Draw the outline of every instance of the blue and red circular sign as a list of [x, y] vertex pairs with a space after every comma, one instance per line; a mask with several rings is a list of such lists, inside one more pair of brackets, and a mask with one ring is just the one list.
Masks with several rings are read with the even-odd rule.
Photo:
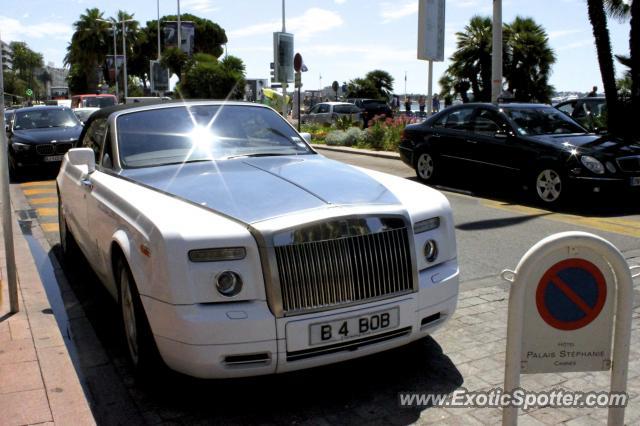
[[536, 293], [536, 302], [538, 311], [545, 322], [556, 329], [569, 331], [579, 329], [589, 324], [597, 318], [605, 305], [607, 293], [606, 281], [601, 271], [592, 263], [586, 260], [574, 258], [561, 261], [552, 266], [543, 276], [538, 285]]

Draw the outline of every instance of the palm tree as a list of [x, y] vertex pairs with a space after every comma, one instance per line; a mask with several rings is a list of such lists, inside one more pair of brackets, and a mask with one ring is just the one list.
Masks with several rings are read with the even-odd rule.
[[504, 64], [504, 74], [506, 78], [509, 90], [514, 94], [516, 100], [526, 102], [534, 101], [548, 103], [552, 95], [552, 88], [548, 83], [551, 67], [556, 61], [555, 55], [548, 43], [548, 37], [543, 27], [537, 24], [530, 18], [517, 17], [512, 23], [505, 26], [505, 42], [506, 52]]
[[380, 96], [377, 96], [386, 100], [390, 99], [393, 91], [393, 87], [394, 79], [388, 72], [381, 70], [374, 70], [366, 73], [365, 79], [371, 81], [378, 91]]
[[122, 32], [122, 21], [129, 21], [124, 24], [126, 45], [127, 53], [126, 51], [127, 63], [127, 71], [129, 71], [129, 65], [132, 59], [135, 59], [136, 52], [134, 52], [134, 47], [138, 45], [140, 41], [140, 37], [144, 35], [141, 33], [138, 20], [133, 20], [133, 15], [125, 11], [119, 10], [116, 17], [112, 17], [111, 20], [117, 23], [117, 45], [122, 46], [123, 33]]
[[607, 120], [608, 129], [614, 133], [619, 133], [618, 121], [619, 117], [619, 112], [617, 91], [613, 58], [605, 8], [603, 0], [587, 0], [589, 20], [592, 26], [601, 74], [603, 82], [608, 109]]
[[70, 43], [67, 48], [67, 53], [65, 57], [65, 64], [74, 67], [85, 76], [87, 90], [92, 91], [96, 90], [99, 78], [98, 69], [108, 52], [109, 28], [109, 24], [99, 20], [104, 19], [103, 12], [96, 8], [91, 9], [87, 9], [73, 25], [75, 30]]
[[[631, 89], [632, 107], [632, 117], [640, 117], [640, 41], [640, 0], [633, 0], [630, 9], [631, 20], [630, 39], [631, 78], [632, 85]], [[640, 132], [636, 130], [636, 134], [637, 136]]]
[[457, 49], [451, 58], [452, 64], [448, 71], [454, 76], [459, 79], [465, 79], [469, 81], [476, 101], [490, 101], [491, 93], [491, 75], [492, 23], [490, 18], [486, 17], [474, 16], [462, 32], [457, 32]]

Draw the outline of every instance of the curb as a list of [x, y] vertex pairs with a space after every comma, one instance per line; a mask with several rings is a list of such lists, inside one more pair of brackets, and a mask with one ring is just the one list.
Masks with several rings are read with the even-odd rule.
[[[37, 380], [29, 385], [36, 388], [30, 392], [19, 391], [15, 392], [16, 397], [22, 396], [21, 406], [12, 407], [22, 412], [12, 419], [6, 418], [0, 420], [0, 424], [16, 424], [46, 422], [51, 421], [55, 424], [77, 424], [88, 425], [95, 424], [95, 420], [68, 347], [65, 342], [70, 336], [63, 336], [57, 320], [53, 314], [54, 310], [47, 294], [53, 289], [46, 289], [41, 277], [39, 269], [42, 265], [33, 257], [29, 243], [21, 231], [16, 212], [24, 209], [27, 204], [22, 194], [12, 189], [13, 230], [20, 301], [20, 312], [15, 315], [17, 321], [21, 321], [22, 329], [21, 336], [24, 342], [31, 339], [34, 350], [31, 362], [36, 362], [40, 373], [42, 389]], [[45, 249], [49, 246], [42, 246], [42, 236], [34, 233], [31, 238]], [[21, 377], [21, 370], [12, 372]], [[7, 364], [17, 368], [22, 364]]]
[[314, 144], [310, 145], [315, 149], [322, 150], [352, 154], [363, 155], [380, 158], [396, 160], [400, 160], [400, 154], [395, 152], [385, 151], [376, 151], [363, 149], [344, 147], [330, 146], [319, 144]]

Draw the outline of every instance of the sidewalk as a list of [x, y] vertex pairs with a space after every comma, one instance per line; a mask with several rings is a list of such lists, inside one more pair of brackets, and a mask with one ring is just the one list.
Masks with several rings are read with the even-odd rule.
[[15, 252], [19, 287], [20, 312], [9, 315], [8, 285], [5, 268], [6, 262], [4, 239], [0, 228], [0, 274], [2, 297], [0, 308], [0, 425], [52, 424], [63, 425], [93, 425], [95, 421], [54, 315], [32, 254], [14, 215], [13, 219]]
[[381, 158], [391, 159], [396, 160], [400, 160], [400, 154], [396, 152], [384, 151], [377, 151], [365, 149], [354, 148], [338, 146], [332, 146], [321, 144], [312, 144], [311, 146], [315, 149], [354, 154], [364, 155]]

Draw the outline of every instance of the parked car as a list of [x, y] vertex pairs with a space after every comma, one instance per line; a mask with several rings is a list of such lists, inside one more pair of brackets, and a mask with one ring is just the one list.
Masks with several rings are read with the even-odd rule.
[[8, 128], [8, 151], [9, 167], [12, 174], [18, 173], [22, 168], [49, 165], [57, 167], [61, 163], [64, 154], [76, 144], [82, 129], [82, 125], [70, 109], [58, 106], [38, 106], [36, 107], [22, 108], [15, 110], [11, 124]]
[[71, 108], [82, 108], [91, 107], [102, 108], [110, 106], [113, 106], [117, 104], [117, 99], [115, 95], [109, 94], [81, 94], [72, 96], [71, 101]]
[[307, 114], [303, 114], [301, 118], [303, 124], [308, 123], [330, 124], [334, 124], [339, 117], [349, 117], [356, 124], [362, 125], [364, 124], [360, 108], [350, 103], [342, 102], [323, 102], [315, 105]]
[[602, 97], [585, 97], [581, 98], [568, 100], [555, 105], [556, 108], [568, 115], [590, 131], [596, 133], [606, 131], [606, 98]]
[[467, 173], [469, 165], [497, 170], [520, 177], [542, 204], [557, 204], [577, 187], [595, 191], [617, 188], [627, 190], [640, 187], [640, 145], [628, 144], [589, 133], [586, 129], [566, 115], [552, 107], [538, 104], [506, 104], [498, 106], [490, 104], [467, 104], [449, 108], [429, 118], [423, 123], [406, 127], [400, 146], [400, 153], [403, 161], [416, 169], [418, 178], [424, 182], [432, 182], [446, 167], [458, 173]]
[[348, 103], [352, 103], [362, 110], [362, 115], [365, 126], [367, 126], [370, 120], [376, 116], [393, 117], [393, 113], [391, 109], [385, 101], [372, 99], [355, 98], [353, 99], [348, 99]]
[[185, 374], [206, 378], [249, 376], [284, 372], [338, 362], [393, 348], [426, 336], [452, 316], [457, 303], [458, 271], [453, 220], [449, 203], [442, 194], [418, 183], [332, 161], [316, 153], [307, 143], [310, 134], [300, 134], [273, 109], [257, 104], [208, 101], [108, 108], [92, 114], [82, 134], [82, 147], [67, 152], [58, 177], [60, 238], [65, 259], [74, 259], [80, 249], [115, 300], [119, 301], [130, 358], [137, 370], [143, 372], [158, 362]]
[[101, 108], [91, 107], [88, 107], [84, 108], [77, 108], [72, 110], [73, 112], [81, 123], [84, 124], [91, 115], [92, 114], [96, 111], [100, 109]]

